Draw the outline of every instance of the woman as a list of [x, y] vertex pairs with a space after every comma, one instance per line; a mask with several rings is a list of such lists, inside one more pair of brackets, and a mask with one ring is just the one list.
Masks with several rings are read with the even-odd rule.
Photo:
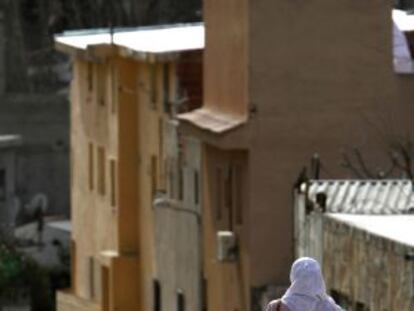
[[290, 276], [291, 285], [283, 297], [279, 300], [271, 301], [268, 305], [266, 311], [341, 311], [342, 309], [335, 303], [331, 297], [327, 295], [325, 285], [319, 264], [317, 261], [311, 258], [303, 257], [294, 262], [291, 269]]

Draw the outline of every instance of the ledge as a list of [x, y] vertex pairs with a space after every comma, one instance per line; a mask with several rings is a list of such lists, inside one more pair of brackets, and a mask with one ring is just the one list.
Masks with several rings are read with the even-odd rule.
[[236, 128], [240, 126], [246, 122], [245, 118], [239, 116], [210, 111], [204, 108], [202, 108], [187, 113], [181, 114], [178, 117], [179, 120], [183, 122], [188, 122], [197, 127], [203, 130], [207, 130], [216, 134], [221, 134]]
[[69, 291], [58, 291], [56, 300], [57, 302], [57, 311], [74, 311], [72, 310], [81, 311], [101, 311], [101, 306], [95, 302], [79, 297], [74, 294], [68, 290]]

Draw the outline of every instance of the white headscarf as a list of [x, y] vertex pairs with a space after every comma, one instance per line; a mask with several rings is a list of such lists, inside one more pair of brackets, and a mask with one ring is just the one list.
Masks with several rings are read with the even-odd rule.
[[318, 261], [311, 258], [304, 257], [295, 261], [292, 266], [290, 276], [291, 285], [282, 298], [282, 302], [289, 307], [290, 311], [338, 311], [342, 310], [333, 300], [326, 292], [326, 288]]

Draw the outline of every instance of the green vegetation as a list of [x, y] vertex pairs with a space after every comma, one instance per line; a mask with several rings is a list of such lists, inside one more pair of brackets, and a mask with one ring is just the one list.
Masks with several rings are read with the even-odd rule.
[[6, 244], [1, 244], [0, 249], [0, 302], [2, 297], [16, 297], [21, 290], [26, 290], [28, 293], [30, 298], [32, 310], [37, 311], [45, 311], [54, 310], [54, 304], [51, 285], [50, 282], [50, 271], [39, 266], [36, 262], [15, 250], [14, 248]]

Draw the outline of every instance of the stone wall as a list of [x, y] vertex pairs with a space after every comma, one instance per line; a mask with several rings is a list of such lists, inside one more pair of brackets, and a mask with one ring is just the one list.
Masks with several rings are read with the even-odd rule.
[[334, 297], [347, 310], [390, 310], [408, 311], [414, 309], [414, 262], [409, 255], [413, 253], [413, 249], [387, 239], [372, 235], [368, 233], [328, 217], [324, 217], [324, 240], [323, 269], [327, 285]]

